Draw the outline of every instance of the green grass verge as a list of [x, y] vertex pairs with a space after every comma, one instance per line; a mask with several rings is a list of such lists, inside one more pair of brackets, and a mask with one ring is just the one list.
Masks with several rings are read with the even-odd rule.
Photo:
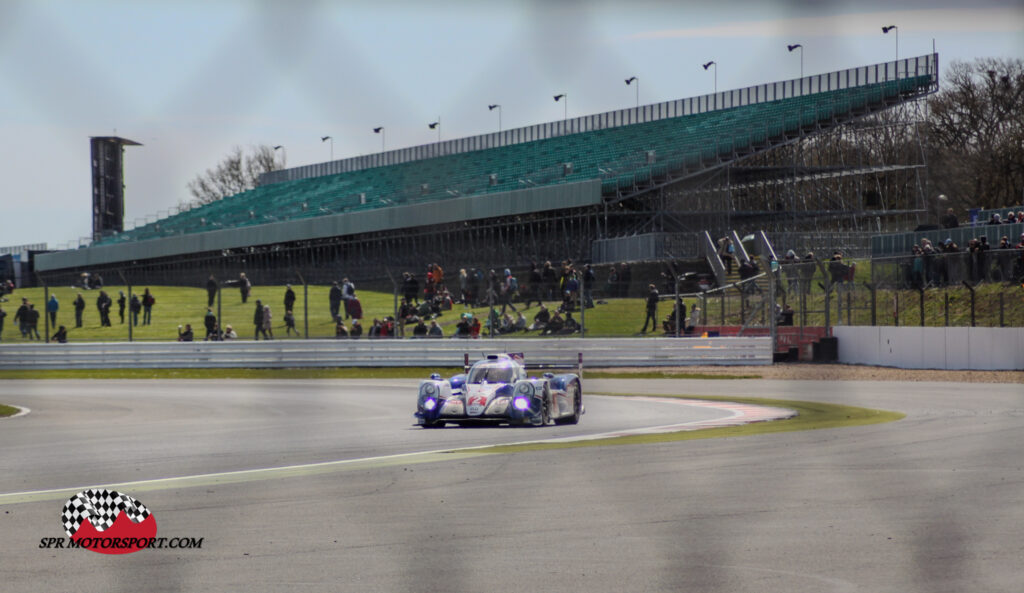
[[0, 417], [6, 417], [11, 416], [18, 413], [19, 409], [11, 406], [0, 404]]
[[[537, 443], [500, 446], [484, 449], [485, 452], [502, 453], [614, 445], [648, 444], [700, 439], [749, 436], [796, 431], [858, 426], [896, 421], [905, 417], [904, 413], [817, 402], [755, 398], [743, 398], [682, 395], [674, 396], [659, 396], [743, 403], [793, 409], [798, 415], [789, 419], [747, 424], [735, 427], [727, 427], [659, 434], [639, 435], [560, 443]], [[602, 394], [623, 397], [632, 397], [624, 394]]]

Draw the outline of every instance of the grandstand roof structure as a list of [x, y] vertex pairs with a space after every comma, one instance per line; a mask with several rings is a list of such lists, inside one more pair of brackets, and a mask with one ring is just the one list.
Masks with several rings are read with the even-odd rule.
[[931, 94], [938, 88], [938, 55], [934, 54], [565, 120], [267, 173], [259, 187], [206, 205], [192, 207], [156, 221], [102, 239], [85, 248], [39, 256], [36, 269], [63, 269], [250, 246], [332, 237], [559, 210], [614, 204], [656, 187], [697, 176], [741, 159], [794, 141], [800, 137]]

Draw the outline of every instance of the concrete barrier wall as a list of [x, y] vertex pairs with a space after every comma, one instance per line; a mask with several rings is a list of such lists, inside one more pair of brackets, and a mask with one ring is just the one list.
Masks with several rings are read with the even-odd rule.
[[941, 328], [919, 327], [834, 327], [833, 331], [838, 340], [838, 358], [841, 363], [876, 365], [912, 369], [985, 370], [1024, 370], [1024, 328], [979, 328], [961, 327]]
[[575, 363], [577, 353], [583, 353], [585, 366], [592, 367], [715, 365], [766, 365], [772, 363], [771, 339], [767, 337], [725, 338], [523, 339], [431, 340], [299, 340], [169, 343], [158, 342], [54, 344], [0, 344], [0, 369], [135, 368], [227, 368], [344, 367], [461, 366], [464, 353], [469, 353], [471, 362], [488, 353], [523, 352], [528, 363]]

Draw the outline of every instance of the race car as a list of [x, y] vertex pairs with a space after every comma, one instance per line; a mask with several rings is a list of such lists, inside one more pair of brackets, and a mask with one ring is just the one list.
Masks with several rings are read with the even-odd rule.
[[577, 424], [584, 411], [580, 377], [582, 365], [580, 355], [576, 373], [556, 374], [545, 372], [539, 376], [530, 376], [521, 355], [496, 354], [487, 356], [469, 367], [467, 354], [467, 372], [453, 376], [445, 381], [436, 373], [420, 383], [415, 417], [422, 428], [437, 428], [449, 423], [503, 423], [515, 425], [545, 426], [552, 422], [556, 424]]

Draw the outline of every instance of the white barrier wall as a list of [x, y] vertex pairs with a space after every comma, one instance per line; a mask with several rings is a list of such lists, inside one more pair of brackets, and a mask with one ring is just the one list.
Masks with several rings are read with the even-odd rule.
[[834, 327], [833, 331], [838, 340], [838, 361], [842, 363], [874, 365], [913, 369], [985, 370], [1024, 370], [1024, 328], [985, 328], [955, 327], [945, 328], [923, 327]]
[[585, 367], [716, 365], [766, 365], [772, 363], [772, 346], [770, 337], [691, 338], [557, 339], [490, 339], [462, 340], [398, 339], [234, 341], [230, 342], [143, 342], [55, 344], [36, 343], [0, 345], [0, 369], [135, 368], [231, 368], [344, 367], [461, 366], [466, 352], [473, 362], [487, 353], [523, 352], [528, 363], [576, 363], [577, 353], [583, 353]]

